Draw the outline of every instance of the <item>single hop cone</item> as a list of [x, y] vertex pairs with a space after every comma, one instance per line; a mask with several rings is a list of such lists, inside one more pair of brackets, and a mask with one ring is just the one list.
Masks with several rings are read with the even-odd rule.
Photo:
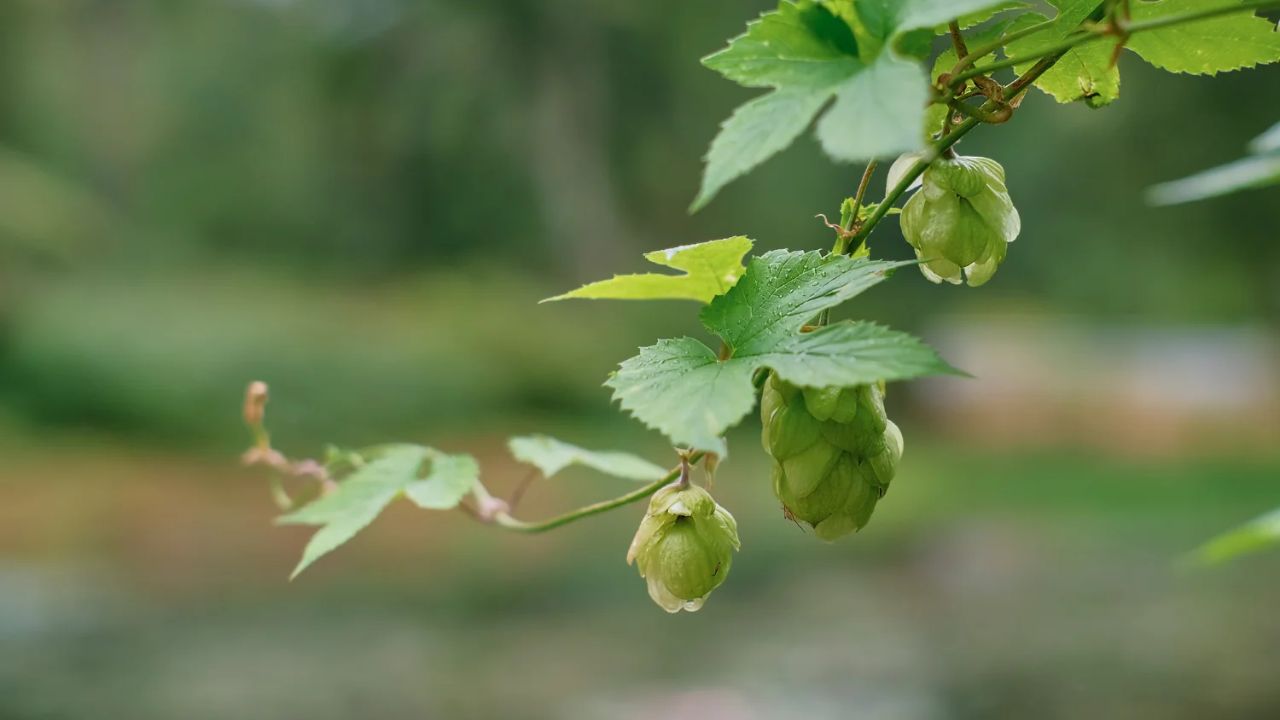
[[1020, 217], [1008, 194], [1004, 170], [1000, 164], [988, 158], [961, 156], [936, 160], [923, 172], [921, 189], [905, 203], [900, 220], [903, 234], [922, 262], [921, 270], [930, 281], [958, 284], [965, 280], [970, 286], [977, 287], [989, 281], [1006, 257], [1008, 244], [1017, 239], [1021, 228]]
[[819, 538], [830, 541], [864, 528], [894, 476], [903, 451], [903, 438], [897, 426], [886, 418], [883, 402], [884, 389], [881, 384], [842, 388], [798, 388], [771, 374], [764, 388], [761, 402], [763, 447], [773, 460], [772, 478], [775, 493], [790, 517], [811, 525]]
[[662, 489], [655, 494], [628, 551], [627, 562], [636, 564], [641, 577], [647, 581], [649, 596], [668, 613], [699, 610], [711, 592], [725, 580], [731, 567], [732, 553], [740, 547], [735, 518], [726, 510], [717, 504], [707, 491], [695, 486], [676, 484]]

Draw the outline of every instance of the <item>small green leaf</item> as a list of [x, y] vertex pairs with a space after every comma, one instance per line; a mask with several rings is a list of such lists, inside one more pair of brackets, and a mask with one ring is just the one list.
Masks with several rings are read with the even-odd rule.
[[640, 421], [666, 434], [674, 443], [725, 454], [722, 434], [748, 414], [756, 402], [752, 376], [761, 368], [775, 369], [789, 381], [800, 386], [849, 386], [877, 380], [896, 380], [955, 371], [915, 338], [867, 323], [841, 323], [804, 334], [805, 325], [818, 314], [849, 299], [884, 280], [889, 270], [910, 264], [862, 260], [816, 253], [774, 251], [753, 259], [741, 281], [729, 292], [713, 300], [702, 312], [703, 325], [720, 337], [730, 352], [723, 358], [699, 341], [688, 337], [661, 341], [623, 363], [606, 384], [614, 389], [614, 398]]
[[[1152, 65], [1171, 72], [1208, 75], [1280, 61], [1280, 36], [1273, 21], [1258, 16], [1251, 11], [1199, 20], [1135, 34], [1126, 46]], [[1239, 0], [1161, 0], [1157, 2], [1133, 2], [1132, 15], [1135, 23], [1204, 9], [1208, 7], [1240, 5]]]
[[667, 275], [654, 273], [623, 275], [589, 284], [578, 289], [543, 301], [548, 302], [573, 298], [638, 300], [687, 299], [705, 303], [729, 290], [743, 273], [742, 259], [751, 249], [753, 242], [742, 235], [729, 238], [646, 253], [644, 257], [652, 263], [686, 272], [682, 275]]
[[542, 435], [511, 438], [508, 443], [511, 453], [517, 460], [536, 466], [545, 478], [550, 478], [571, 465], [582, 465], [612, 476], [637, 481], [655, 481], [667, 475], [667, 470], [636, 456], [627, 453], [614, 451], [591, 451]]
[[[449, 509], [456, 506], [478, 481], [478, 467], [472, 457], [447, 455], [426, 447], [414, 445], [392, 445], [379, 448], [376, 458], [362, 465], [339, 483], [337, 489], [291, 513], [277, 518], [277, 524], [321, 525], [307, 544], [301, 560], [291, 575], [295, 577], [318, 559], [343, 544], [372, 522], [390, 502], [404, 492], [420, 506], [435, 509]], [[428, 459], [432, 465], [425, 479], [419, 475]]]
[[423, 509], [448, 510], [457, 507], [476, 485], [479, 478], [479, 466], [475, 459], [468, 455], [448, 455], [431, 449], [430, 456], [430, 470], [425, 478], [411, 482], [404, 487], [403, 492], [408, 499]]
[[1251, 521], [1243, 526], [1215, 538], [1199, 548], [1193, 553], [1190, 559], [1197, 564], [1211, 565], [1227, 561], [1242, 555], [1280, 545], [1280, 509]]
[[694, 213], [706, 206], [724, 186], [747, 173], [793, 143], [797, 137], [807, 129], [815, 116], [832, 95], [829, 89], [800, 88], [778, 90], [756, 98], [739, 107], [722, 126], [705, 157], [706, 165], [699, 194], [689, 209]]
[[807, 0], [781, 0], [777, 10], [768, 12], [749, 24], [745, 33], [732, 40], [727, 48], [705, 58], [703, 65], [746, 87], [822, 88], [837, 84], [861, 68], [857, 45], [849, 25], [821, 4]]

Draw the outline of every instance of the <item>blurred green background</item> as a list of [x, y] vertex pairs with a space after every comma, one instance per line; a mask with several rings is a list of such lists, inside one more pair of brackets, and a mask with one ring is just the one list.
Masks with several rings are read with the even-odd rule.
[[[974, 132], [962, 148], [1003, 162], [1025, 227], [998, 277], [981, 291], [936, 287], [906, 272], [846, 310], [924, 334], [978, 379], [921, 382], [892, 389], [891, 411], [907, 435], [907, 456], [895, 488], [863, 535], [827, 547], [781, 518], [750, 423], [737, 435], [715, 491], [739, 517], [745, 550], [704, 613], [669, 618], [651, 604], [624, 557], [639, 507], [534, 538], [511, 537], [455, 517], [396, 507], [361, 537], [288, 584], [305, 530], [273, 528], [265, 477], [238, 468], [240, 393], [252, 378], [271, 383], [270, 423], [279, 446], [294, 455], [397, 438], [479, 455], [487, 483], [504, 492], [522, 475], [502, 448], [505, 436], [536, 431], [671, 461], [661, 439], [614, 410], [601, 383], [611, 367], [657, 337], [699, 332], [693, 305], [535, 304], [579, 283], [645, 267], [640, 252], [737, 234], [755, 237], [758, 249], [828, 247], [830, 236], [813, 214], [836, 212], [861, 170], [828, 163], [808, 138], [690, 218], [703, 150], [730, 109], [751, 96], [696, 64], [767, 3], [638, 3], [615, 0], [8, 0], [0, 5], [0, 701], [0, 718], [985, 718], [998, 717], [1255, 718], [1280, 716], [1280, 555], [1259, 555], [1210, 572], [1178, 572], [1176, 558], [1209, 535], [1280, 503], [1280, 262], [1275, 189], [1174, 209], [1143, 206], [1144, 187], [1231, 159], [1280, 116], [1280, 69], [1206, 79], [1167, 75], [1126, 62], [1122, 100], [1102, 111], [1060, 106], [1035, 93], [1010, 125]], [[628, 489], [620, 482], [573, 474], [534, 486], [518, 512], [534, 517]], [[891, 222], [874, 239], [877, 254], [909, 255]]]

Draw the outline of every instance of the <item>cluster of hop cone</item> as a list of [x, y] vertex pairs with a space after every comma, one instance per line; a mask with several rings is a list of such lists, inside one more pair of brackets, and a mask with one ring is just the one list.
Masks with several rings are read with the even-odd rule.
[[[762, 442], [772, 461], [772, 485], [787, 517], [810, 526], [816, 536], [828, 542], [863, 529], [892, 481], [903, 453], [903, 437], [897, 426], [887, 418], [884, 407], [885, 384], [820, 388], [798, 387], [770, 374], [764, 385], [761, 400]], [[921, 176], [920, 189], [904, 206], [901, 222], [904, 237], [915, 250], [924, 276], [932, 281], [980, 285], [988, 281], [1005, 258], [1008, 244], [1017, 238], [1022, 223], [1006, 189], [1004, 168], [991, 159], [953, 156], [935, 159]], [[700, 609], [709, 594], [724, 581], [739, 543], [736, 522], [705, 490], [689, 483], [687, 464], [680, 480], [656, 494], [630, 548], [627, 561], [636, 563], [654, 601], [669, 612]], [[915, 162], [904, 155], [903, 164]]]
[[[798, 388], [771, 374], [764, 387], [761, 405], [763, 446], [773, 461], [773, 487], [788, 517], [811, 526], [817, 537], [831, 541], [865, 527], [879, 499], [885, 495], [903, 453], [901, 431], [885, 416], [883, 384], [841, 388]], [[628, 553], [628, 563], [636, 563], [654, 601], [669, 612], [700, 610], [708, 595], [723, 582], [731, 567], [733, 552], [740, 546], [735, 519], [706, 490], [690, 483], [686, 467], [681, 479], [655, 494]]]

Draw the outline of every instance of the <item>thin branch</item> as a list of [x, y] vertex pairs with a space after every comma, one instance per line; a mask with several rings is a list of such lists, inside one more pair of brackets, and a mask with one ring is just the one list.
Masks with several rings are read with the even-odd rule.
[[862, 205], [871, 180], [874, 173], [878, 166], [878, 161], [872, 160], [867, 165], [862, 176], [854, 197], [850, 225], [846, 230], [853, 230], [857, 223], [857, 217]]
[[[687, 467], [682, 459], [682, 465], [672, 470], [661, 479], [619, 497], [585, 506], [552, 518], [537, 522], [529, 522], [516, 519], [504, 510], [492, 514], [491, 521], [494, 525], [512, 531], [533, 534], [544, 532], [648, 498], [664, 487], [679, 480], [682, 475], [682, 468]], [[704, 458], [705, 452], [699, 451], [689, 455], [687, 462], [694, 465]]]
[[[982, 122], [978, 119], [972, 116], [958, 125], [953, 131], [939, 139], [932, 148], [932, 154], [916, 161], [893, 188], [887, 194], [885, 198], [853, 237], [850, 244], [860, 243], [866, 239], [878, 223], [885, 217], [896, 202], [911, 186], [930, 164], [932, 158], [945, 152]], [[1006, 103], [1012, 104], [1016, 102], [1019, 95], [1058, 61], [1066, 52], [1062, 51], [1058, 55], [1042, 59], [1005, 89]], [[981, 107], [983, 111], [990, 112], [998, 109], [997, 103], [989, 101]]]
[[951, 21], [948, 26], [951, 39], [958, 58], [962, 58], [968, 56], [969, 52], [960, 27], [957, 21]]
[[1045, 47], [1033, 54], [1008, 58], [958, 73], [951, 76], [951, 83], [957, 83], [998, 70], [1024, 64], [1042, 58], [1058, 55], [1079, 46], [1114, 36], [1125, 37], [1139, 33], [1245, 11], [1251, 12], [1280, 9], [1280, 0], [1249, 0], [1235, 5], [1218, 6], [1134, 23], [1124, 23], [1118, 26], [1110, 25], [1073, 34], [1059, 42]]

